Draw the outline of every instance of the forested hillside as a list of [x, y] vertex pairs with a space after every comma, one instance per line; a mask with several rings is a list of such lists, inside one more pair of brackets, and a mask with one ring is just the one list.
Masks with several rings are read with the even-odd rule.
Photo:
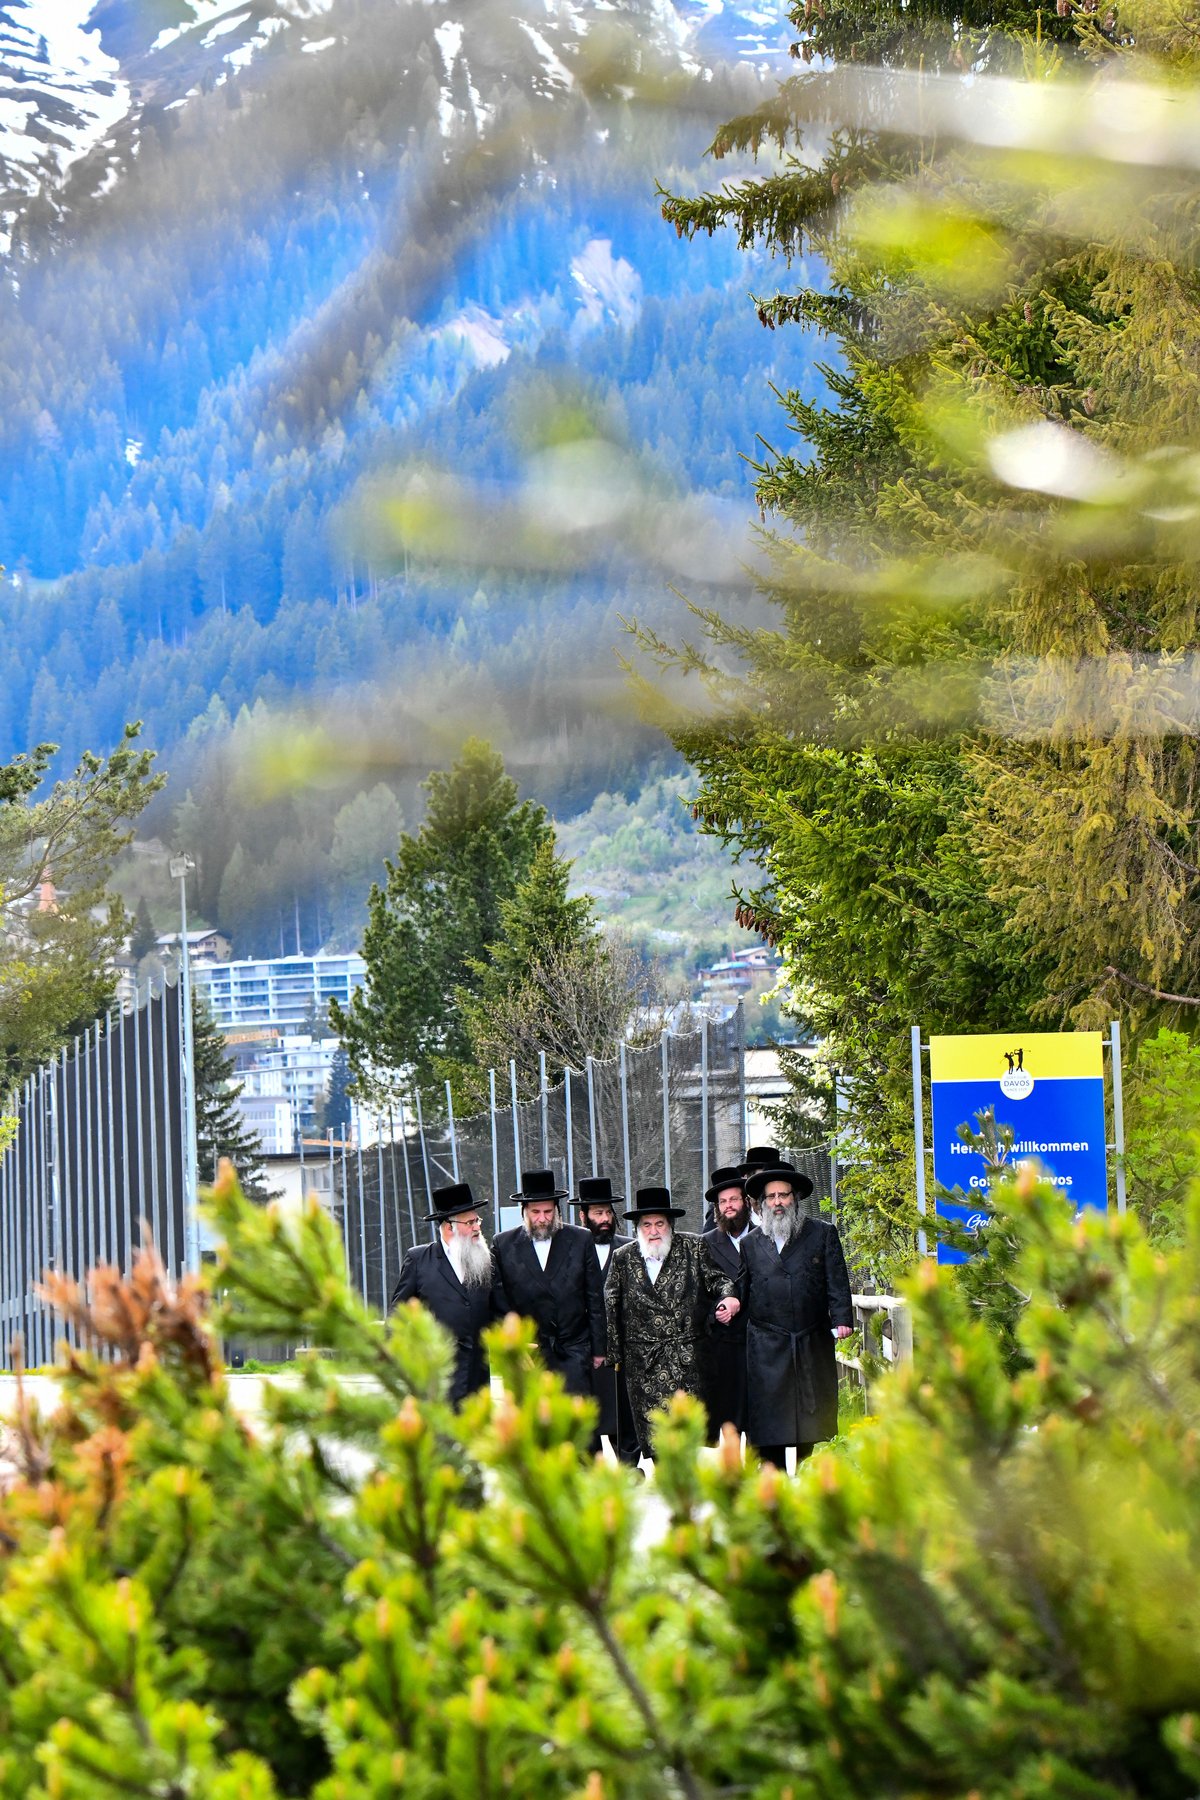
[[[517, 485], [530, 450], [530, 421], [568, 400], [626, 460], [631, 477], [664, 493], [724, 496], [741, 531], [751, 502], [738, 452], [754, 448], [745, 402], [774, 380], [820, 392], [803, 347], [766, 340], [745, 298], [752, 272], [728, 242], [687, 250], [662, 225], [653, 185], [694, 169], [715, 118], [758, 92], [759, 72], [721, 60], [744, 51], [745, 28], [664, 8], [624, 9], [638, 29], [608, 53], [618, 75], [664, 70], [661, 99], [636, 105], [600, 56], [585, 68], [590, 14], [564, 6], [533, 23], [508, 8], [342, 3], [289, 38], [285, 18], [264, 52], [213, 68], [214, 34], [176, 41], [194, 6], [170, 7], [160, 37], [208, 59], [173, 70], [179, 98], [163, 102], [162, 48], [122, 155], [109, 144], [100, 194], [81, 192], [65, 226], [62, 199], [21, 216], [0, 301], [0, 559], [5, 564], [1, 754], [48, 738], [74, 750], [114, 739], [126, 718], [141, 717], [176, 778], [191, 779], [185, 740], [192, 721], [261, 702], [389, 688], [392, 708], [435, 680], [451, 710], [468, 691], [497, 694], [498, 734], [529, 729], [580, 740], [580, 757], [556, 755], [550, 804], [569, 812], [635, 771], [647, 733], [623, 733], [614, 767], [612, 731], [588, 734], [597, 705], [579, 705], [578, 677], [613, 679], [621, 614], [672, 606], [664, 574], [607, 545], [570, 577], [479, 561], [463, 576], [373, 539], [363, 500], [416, 468]], [[105, 46], [142, 69], [148, 47], [130, 42], [132, 13], [110, 1], [96, 12]]]

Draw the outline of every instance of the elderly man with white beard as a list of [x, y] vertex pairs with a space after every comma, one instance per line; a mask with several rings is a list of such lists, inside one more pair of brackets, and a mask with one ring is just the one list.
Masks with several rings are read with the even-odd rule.
[[651, 1413], [665, 1406], [678, 1390], [694, 1395], [709, 1405], [711, 1374], [709, 1334], [713, 1322], [725, 1329], [741, 1309], [733, 1281], [718, 1266], [707, 1246], [694, 1234], [676, 1232], [672, 1223], [685, 1209], [672, 1206], [668, 1188], [655, 1186], [638, 1188], [634, 1207], [626, 1209], [625, 1218], [636, 1226], [635, 1240], [611, 1252], [605, 1287], [609, 1363], [624, 1370], [634, 1423], [643, 1454], [653, 1456]]
[[836, 1435], [838, 1384], [834, 1340], [848, 1337], [853, 1326], [851, 1287], [838, 1232], [832, 1224], [800, 1214], [799, 1201], [813, 1191], [809, 1179], [783, 1160], [775, 1167], [757, 1171], [746, 1180], [747, 1194], [761, 1202], [761, 1229], [743, 1239], [741, 1289], [746, 1311], [748, 1408], [745, 1434], [761, 1459], [784, 1469], [787, 1444], [796, 1445], [798, 1462], [806, 1459], [815, 1443]]
[[491, 1251], [481, 1233], [481, 1216], [468, 1183], [457, 1183], [432, 1190], [433, 1211], [425, 1217], [439, 1228], [434, 1243], [414, 1246], [406, 1253], [391, 1306], [417, 1299], [454, 1338], [455, 1364], [450, 1396], [453, 1405], [458, 1408], [468, 1395], [489, 1382], [489, 1365], [480, 1339], [483, 1329], [510, 1309]]

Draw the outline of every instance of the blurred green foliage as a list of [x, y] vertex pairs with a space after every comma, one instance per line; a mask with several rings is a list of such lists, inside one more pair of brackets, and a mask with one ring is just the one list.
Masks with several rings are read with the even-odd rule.
[[[341, 1241], [315, 1201], [301, 1214], [251, 1206], [228, 1175], [210, 1197], [226, 1310], [213, 1324], [190, 1281], [174, 1290], [149, 1258], [124, 1282], [101, 1274], [86, 1297], [56, 1278], [53, 1295], [96, 1346], [63, 1354], [56, 1410], [42, 1418], [24, 1403], [8, 1436], [0, 1531], [0, 1795], [95, 1800], [132, 1793], [220, 1800], [337, 1800], [393, 1794], [715, 1800], [858, 1800], [865, 1793], [989, 1800], [1187, 1800], [1200, 1776], [1200, 1537], [1195, 1440], [1200, 1394], [1200, 1201], [1193, 1197], [1180, 1246], [1156, 1252], [1133, 1215], [1073, 1222], [1056, 1191], [1027, 1182], [991, 1196], [1026, 1304], [1016, 1325], [1025, 1372], [1007, 1373], [1003, 1348], [950, 1273], [927, 1264], [911, 1286], [917, 1360], [873, 1386], [874, 1411], [790, 1480], [726, 1444], [713, 1456], [698, 1403], [678, 1396], [662, 1420], [653, 1486], [587, 1453], [593, 1409], [540, 1367], [529, 1326], [510, 1317], [488, 1337], [500, 1390], [448, 1409], [449, 1339], [416, 1304], [381, 1324], [346, 1286]], [[265, 1386], [262, 1416], [243, 1421], [219, 1363], [214, 1324], [231, 1335], [303, 1338], [335, 1354], [301, 1361], [294, 1385]]]

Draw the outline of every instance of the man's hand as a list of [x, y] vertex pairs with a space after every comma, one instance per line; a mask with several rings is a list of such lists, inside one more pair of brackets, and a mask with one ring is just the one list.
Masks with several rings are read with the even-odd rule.
[[740, 1302], [736, 1297], [730, 1296], [719, 1302], [715, 1310], [716, 1319], [723, 1325], [730, 1323], [740, 1310]]
[[835, 1328], [834, 1336], [838, 1340], [844, 1340], [852, 1335], [854, 1328], [842, 1325]]
[[605, 1364], [606, 1358], [603, 1354], [593, 1356], [592, 1360], [594, 1368], [600, 1368]]

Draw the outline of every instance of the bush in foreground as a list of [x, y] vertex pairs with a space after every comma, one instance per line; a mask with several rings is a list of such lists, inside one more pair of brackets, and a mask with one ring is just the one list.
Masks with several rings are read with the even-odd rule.
[[444, 1404], [449, 1346], [419, 1311], [374, 1323], [345, 1284], [340, 1242], [318, 1209], [298, 1219], [252, 1208], [228, 1180], [211, 1201], [228, 1246], [220, 1280], [240, 1330], [320, 1341], [339, 1359], [306, 1363], [296, 1387], [269, 1392], [264, 1419], [248, 1426], [233, 1408], [200, 1291], [169, 1288], [148, 1256], [128, 1283], [98, 1274], [86, 1298], [57, 1283], [56, 1299], [92, 1330], [105, 1355], [68, 1354], [54, 1418], [21, 1412], [15, 1474], [0, 1514], [0, 1796], [192, 1796], [210, 1800], [583, 1796], [994, 1796], [1081, 1800], [1194, 1794], [1200, 1784], [1200, 1205], [1178, 1251], [1153, 1251], [1132, 1218], [1073, 1225], [1050, 1189], [1011, 1190], [996, 1202], [1020, 1248], [1012, 1272], [1030, 1297], [1017, 1325], [1030, 1367], [1010, 1380], [996, 1342], [953, 1283], [926, 1268], [914, 1288], [917, 1364], [881, 1386], [879, 1414], [790, 1482], [727, 1451], [705, 1462], [698, 1409], [678, 1400], [663, 1427], [656, 1482], [665, 1520], [626, 1471], [587, 1458], [590, 1412], [537, 1365], [527, 1328], [511, 1319], [492, 1336], [503, 1397], [480, 1396], [457, 1418]]

